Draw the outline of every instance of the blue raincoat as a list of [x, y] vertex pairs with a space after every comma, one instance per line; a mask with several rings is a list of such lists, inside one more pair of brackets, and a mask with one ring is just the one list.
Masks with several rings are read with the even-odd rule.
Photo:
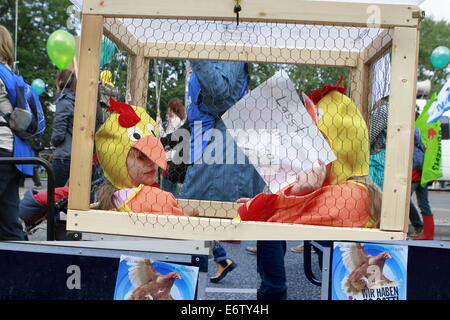
[[[3, 64], [0, 63], [0, 77], [4, 84], [8, 92], [8, 96], [12, 106], [15, 108], [17, 100], [17, 87], [22, 88], [25, 96], [23, 99], [26, 102], [24, 108], [29, 111], [31, 111], [30, 104], [34, 104], [37, 112], [37, 119], [35, 119], [37, 128], [35, 137], [41, 137], [45, 129], [45, 121], [42, 107], [39, 100], [38, 96], [34, 90], [24, 81], [22, 77], [16, 75], [7, 67]], [[20, 158], [25, 157], [32, 157], [37, 156], [27, 141], [20, 138], [14, 134], [14, 157]], [[33, 165], [16, 165], [17, 169], [23, 173], [32, 176], [33, 174]]]
[[191, 140], [191, 160], [192, 164], [188, 167], [182, 191], [180, 198], [205, 200], [224, 201], [233, 202], [242, 197], [252, 197], [263, 191], [265, 183], [251, 163], [238, 147], [227, 131], [226, 127], [221, 118], [223, 114], [244, 96], [248, 82], [248, 73], [244, 62], [191, 61], [193, 72], [189, 81], [188, 121], [190, 126]]

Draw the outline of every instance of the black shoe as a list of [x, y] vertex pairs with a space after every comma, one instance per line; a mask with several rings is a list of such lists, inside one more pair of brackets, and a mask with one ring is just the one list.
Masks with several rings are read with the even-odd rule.
[[227, 259], [225, 260], [220, 262], [216, 262], [217, 266], [217, 270], [215, 275], [214, 276], [210, 278], [210, 282], [215, 283], [217, 283], [221, 281], [230, 271], [234, 270], [237, 266], [236, 262], [235, 264], [231, 259]]

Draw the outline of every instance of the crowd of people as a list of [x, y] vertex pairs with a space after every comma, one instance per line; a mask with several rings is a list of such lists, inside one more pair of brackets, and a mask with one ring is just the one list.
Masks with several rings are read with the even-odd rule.
[[[189, 216], [198, 216], [198, 209], [189, 207], [179, 208], [176, 198], [243, 203], [238, 212], [240, 219], [246, 221], [265, 221], [348, 227], [376, 227], [379, 222], [386, 142], [389, 97], [384, 98], [374, 105], [371, 117], [370, 131], [354, 102], [345, 93], [347, 88], [340, 83], [315, 90], [309, 95], [304, 95], [305, 105], [315, 124], [325, 137], [337, 159], [330, 164], [299, 173], [296, 181], [274, 194], [270, 193], [264, 181], [236, 143], [230, 149], [227, 128], [220, 117], [249, 92], [250, 77], [247, 62], [193, 61], [189, 81], [187, 106], [176, 96], [168, 102], [166, 121], [157, 123], [143, 109], [110, 99], [99, 99], [95, 140], [95, 154], [105, 180], [97, 195], [98, 209]], [[36, 156], [26, 139], [19, 138], [20, 125], [27, 127], [36, 120], [28, 109], [17, 115], [16, 98], [21, 95], [8, 81], [19, 83], [21, 79], [13, 73], [14, 52], [12, 40], [7, 29], [0, 25], [0, 157], [18, 157], [16, 151], [21, 150], [21, 156]], [[55, 118], [52, 127], [51, 144], [55, 149], [51, 162], [55, 175], [57, 188], [66, 187], [69, 182], [73, 121], [77, 80], [72, 70], [60, 70], [56, 76]], [[20, 178], [24, 175], [33, 176], [33, 168], [2, 163], [0, 170], [0, 240], [24, 240], [24, 232], [18, 216]], [[287, 292], [284, 260], [286, 241], [257, 241], [256, 247], [246, 249], [257, 254], [257, 269], [262, 281], [257, 293], [258, 299], [286, 299]], [[411, 201], [410, 221], [415, 229], [415, 239], [432, 240], [434, 236], [434, 222], [428, 199], [427, 187], [420, 186], [420, 173], [425, 151], [419, 133], [416, 129], [411, 192], [416, 194], [422, 218]], [[213, 254], [217, 269], [209, 281], [217, 283], [238, 266], [218, 241], [214, 241]], [[173, 139], [179, 129], [189, 130], [190, 136], [182, 140]], [[208, 159], [214, 157], [220, 152], [227, 163], [217, 163]], [[180, 155], [177, 146], [183, 142], [190, 155]], [[30, 106], [36, 95], [23, 96]], [[353, 137], [352, 144], [341, 143], [349, 137]], [[292, 252], [302, 252], [302, 247], [294, 247]], [[178, 157], [188, 158], [187, 163], [178, 161]], [[106, 120], [103, 103], [110, 114]], [[156, 180], [161, 170], [161, 186]], [[26, 125], [19, 120], [30, 117]], [[221, 135], [210, 136], [214, 130]], [[245, 164], [237, 161], [242, 158], [246, 159]]]

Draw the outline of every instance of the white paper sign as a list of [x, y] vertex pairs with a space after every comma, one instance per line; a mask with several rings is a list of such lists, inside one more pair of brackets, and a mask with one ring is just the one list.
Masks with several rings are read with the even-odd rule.
[[295, 181], [297, 173], [319, 166], [319, 159], [327, 164], [336, 159], [329, 145], [310, 117], [286, 72], [282, 70], [248, 94], [225, 113], [222, 118], [230, 134], [267, 184], [273, 194]]

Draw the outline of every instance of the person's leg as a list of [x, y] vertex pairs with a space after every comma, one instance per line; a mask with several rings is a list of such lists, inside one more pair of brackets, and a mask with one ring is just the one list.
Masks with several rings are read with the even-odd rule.
[[33, 182], [35, 187], [40, 187], [42, 185], [40, 180], [39, 173], [39, 166], [36, 165], [33, 169]]
[[237, 264], [232, 260], [228, 258], [226, 250], [220, 245], [219, 241], [214, 241], [214, 245], [213, 252], [214, 260], [217, 266], [217, 270], [215, 275], [210, 278], [210, 282], [217, 283], [220, 281], [231, 271], [236, 268]]
[[257, 270], [262, 282], [257, 292], [257, 300], [286, 300], [287, 296], [286, 276], [285, 269], [284, 258], [286, 251], [286, 241], [257, 241]]
[[176, 199], [178, 196], [178, 184], [171, 181], [165, 177], [163, 177], [162, 180], [161, 185], [161, 189], [168, 192], [171, 192], [174, 196]]
[[433, 216], [429, 202], [428, 190], [428, 186], [422, 187], [419, 183], [416, 189], [416, 196], [419, 208], [421, 210], [421, 214], [427, 216]]
[[220, 262], [227, 259], [227, 253], [226, 251], [220, 243], [219, 241], [214, 241], [213, 255], [215, 263], [216, 262]]
[[422, 235], [413, 239], [415, 240], [434, 240], [434, 228], [435, 230], [434, 218], [430, 206], [428, 196], [428, 186], [422, 187], [419, 185], [416, 189], [416, 195], [419, 207], [421, 211], [422, 216], [424, 223], [424, 231]]
[[51, 164], [54, 172], [55, 180], [55, 188], [60, 187], [64, 187], [66, 184], [69, 178], [70, 172], [70, 160], [54, 159]]
[[[19, 189], [21, 174], [14, 165], [0, 165], [0, 241], [20, 241], [25, 240], [22, 224], [20, 222], [18, 218], [19, 214]], [[0, 151], [0, 157], [12, 157], [11, 153]]]
[[415, 193], [418, 186], [418, 183], [414, 182], [411, 186], [411, 195], [410, 208], [409, 217], [410, 221], [416, 232], [420, 232], [423, 228], [423, 223], [420, 217], [420, 215], [412, 201], [412, 197], [414, 193]]

